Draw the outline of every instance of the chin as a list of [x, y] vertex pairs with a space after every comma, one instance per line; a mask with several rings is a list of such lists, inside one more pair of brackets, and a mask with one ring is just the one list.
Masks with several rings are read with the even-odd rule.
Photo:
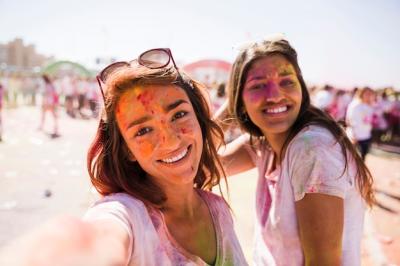
[[177, 176], [173, 177], [173, 179], [177, 182], [175, 183], [185, 184], [189, 183], [193, 183], [197, 175], [198, 169], [193, 167], [194, 168], [188, 169], [188, 170], [181, 173]]
[[286, 123], [280, 123], [278, 124], [264, 124], [264, 125], [259, 128], [261, 128], [263, 132], [268, 133], [283, 133], [291, 129], [292, 124]]

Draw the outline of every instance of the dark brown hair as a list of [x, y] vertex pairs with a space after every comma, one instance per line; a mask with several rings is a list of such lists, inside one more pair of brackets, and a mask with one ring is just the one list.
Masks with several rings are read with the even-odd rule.
[[374, 195], [372, 187], [373, 179], [370, 172], [366, 166], [353, 145], [346, 135], [345, 131], [328, 115], [319, 109], [311, 105], [310, 96], [303, 78], [297, 59], [297, 53], [287, 40], [279, 38], [255, 43], [240, 52], [233, 65], [228, 85], [229, 109], [230, 114], [237, 120], [241, 128], [252, 136], [252, 139], [260, 139], [265, 138], [261, 131], [245, 114], [245, 108], [242, 97], [243, 88], [246, 76], [253, 62], [264, 57], [278, 54], [284, 56], [293, 66], [300, 84], [302, 93], [302, 101], [298, 117], [292, 126], [288, 136], [284, 143], [281, 153], [285, 151], [291, 140], [304, 128], [311, 125], [317, 125], [329, 130], [341, 147], [345, 160], [345, 168], [343, 174], [348, 166], [348, 155], [351, 155], [355, 160], [357, 171], [357, 182], [361, 194], [367, 203], [371, 206], [374, 201]]
[[129, 159], [129, 150], [119, 130], [115, 116], [115, 108], [122, 94], [127, 90], [139, 85], [177, 85], [185, 91], [193, 107], [202, 131], [203, 143], [199, 169], [194, 181], [194, 187], [205, 190], [210, 190], [214, 185], [219, 185], [221, 178], [225, 178], [217, 153], [216, 140], [219, 144], [223, 139], [223, 132], [215, 122], [211, 120], [209, 107], [206, 100], [203, 86], [182, 73], [182, 79], [178, 74], [176, 70], [171, 68], [151, 69], [138, 65], [137, 66], [123, 67], [110, 74], [105, 85], [105, 107], [94, 139], [89, 149], [87, 157], [87, 166], [91, 181], [94, 186], [101, 195], [106, 195], [119, 192], [125, 192], [153, 206], [159, 206], [167, 200], [164, 191], [150, 179], [138, 163]]
[[45, 82], [45, 83], [49, 84], [50, 83], [51, 85], [51, 81], [48, 75], [44, 74], [43, 73], [42, 77]]

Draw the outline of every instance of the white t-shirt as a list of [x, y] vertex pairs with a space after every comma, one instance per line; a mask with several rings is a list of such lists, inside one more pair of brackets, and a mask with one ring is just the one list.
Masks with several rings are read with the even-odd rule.
[[331, 105], [333, 101], [333, 97], [332, 93], [326, 90], [319, 90], [315, 95], [313, 99], [313, 102], [314, 106], [315, 106], [323, 110], [323, 109], [327, 108]]
[[[149, 208], [141, 201], [125, 193], [118, 193], [107, 196], [95, 203], [87, 212], [84, 217], [85, 220], [111, 219], [117, 222], [126, 229], [130, 239], [129, 254], [131, 254], [128, 265], [143, 266], [181, 266], [208, 265], [201, 258], [186, 251], [175, 241], [169, 232], [161, 212], [154, 208]], [[216, 233], [217, 245], [217, 256], [215, 265], [248, 265], [246, 261], [234, 231], [233, 222], [228, 206], [222, 198], [212, 193], [201, 190], [197, 190], [199, 194], [209, 207]]]
[[363, 103], [358, 99], [354, 99], [349, 105], [347, 112], [346, 118], [347, 126], [347, 133], [350, 138], [359, 141], [366, 140], [371, 138], [372, 125], [374, 109], [370, 105]]
[[259, 170], [259, 177], [256, 195], [256, 211], [257, 215], [255, 237], [255, 248], [254, 261], [255, 265], [304, 265], [304, 257], [299, 236], [297, 218], [295, 208], [295, 202], [300, 200], [308, 193], [320, 193], [339, 197], [344, 200], [344, 223], [342, 241], [342, 265], [356, 266], [360, 264], [360, 247], [363, 230], [363, 224], [365, 204], [356, 185], [356, 169], [354, 159], [348, 159], [348, 168], [341, 177], [345, 164], [344, 158], [340, 146], [328, 130], [317, 126], [309, 126], [300, 131], [289, 145], [280, 168], [267, 175], [266, 170], [273, 160], [273, 156], [266, 144], [259, 144], [255, 153], [249, 146], [248, 150]]

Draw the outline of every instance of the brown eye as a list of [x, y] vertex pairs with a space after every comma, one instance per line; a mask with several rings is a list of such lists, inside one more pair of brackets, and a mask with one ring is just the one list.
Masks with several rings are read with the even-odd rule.
[[179, 119], [187, 115], [188, 112], [184, 111], [180, 111], [176, 113], [175, 114], [172, 119], [172, 121], [176, 121], [174, 120]]
[[281, 81], [280, 85], [283, 87], [288, 87], [294, 85], [294, 81], [290, 79], [285, 79]]
[[148, 127], [144, 127], [146, 128], [142, 128], [139, 130], [138, 131], [135, 135], [136, 136], [142, 136], [152, 131], [152, 129]]
[[256, 84], [252, 86], [248, 89], [251, 90], [257, 90], [261, 89], [265, 87], [264, 84]]

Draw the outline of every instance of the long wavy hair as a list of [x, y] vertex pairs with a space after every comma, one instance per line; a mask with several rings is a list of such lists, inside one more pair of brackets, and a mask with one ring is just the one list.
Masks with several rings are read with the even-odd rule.
[[359, 155], [356, 149], [347, 136], [343, 128], [338, 125], [331, 117], [319, 109], [311, 105], [309, 93], [301, 72], [297, 59], [297, 53], [287, 40], [279, 38], [269, 40], [267, 39], [260, 42], [256, 42], [241, 51], [234, 62], [228, 84], [229, 112], [238, 123], [243, 130], [249, 133], [252, 139], [266, 139], [261, 131], [249, 118], [245, 117], [243, 112], [245, 108], [242, 97], [242, 92], [247, 74], [253, 62], [264, 57], [278, 54], [284, 56], [293, 66], [300, 84], [302, 93], [302, 102], [298, 116], [291, 128], [282, 148], [281, 155], [286, 149], [292, 139], [304, 128], [311, 125], [317, 125], [329, 130], [341, 147], [345, 160], [345, 164], [344, 173], [348, 166], [348, 155], [351, 155], [355, 160], [357, 172], [357, 182], [361, 195], [371, 207], [375, 199], [372, 186], [373, 184], [373, 179], [370, 172]]
[[183, 89], [190, 100], [201, 128], [203, 143], [199, 169], [192, 185], [197, 188], [210, 191], [213, 186], [219, 185], [222, 177], [226, 182], [224, 171], [218, 158], [216, 143], [223, 143], [223, 133], [219, 126], [211, 119], [209, 105], [205, 96], [205, 88], [199, 83], [191, 79], [181, 72], [181, 78], [174, 68], [151, 69], [138, 65], [137, 66], [123, 67], [110, 74], [106, 82], [104, 91], [105, 101], [104, 108], [95, 137], [88, 151], [87, 158], [87, 166], [92, 184], [101, 195], [108, 195], [112, 193], [125, 192], [153, 206], [160, 206], [168, 199], [161, 187], [148, 178], [146, 173], [136, 161], [130, 161], [128, 148], [121, 134], [116, 121], [115, 112], [116, 106], [122, 94], [126, 91], [136, 86], [157, 85], [176, 85]]

